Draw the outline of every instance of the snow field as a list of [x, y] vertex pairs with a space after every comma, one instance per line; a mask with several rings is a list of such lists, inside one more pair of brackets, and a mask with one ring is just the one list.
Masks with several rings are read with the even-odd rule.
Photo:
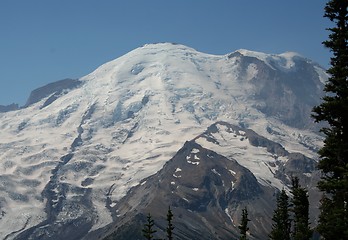
[[[257, 65], [250, 64], [246, 71], [246, 78], [241, 72], [237, 57], [219, 56], [201, 53], [182, 45], [164, 44], [151, 44], [134, 50], [118, 59], [108, 62], [81, 79], [83, 85], [62, 96], [45, 108], [41, 108], [47, 98], [27, 108], [12, 112], [0, 114], [0, 128], [2, 136], [0, 140], [0, 186], [4, 186], [5, 190], [1, 190], [7, 212], [0, 220], [1, 235], [37, 224], [45, 218], [44, 207], [46, 203], [40, 196], [51, 176], [51, 172], [58, 164], [62, 164], [60, 158], [70, 153], [74, 154], [73, 158], [61, 167], [58, 173], [60, 183], [68, 184], [73, 187], [91, 189], [93, 205], [98, 213], [98, 221], [93, 229], [105, 226], [112, 221], [110, 212], [105, 208], [106, 195], [113, 184], [110, 196], [114, 203], [123, 197], [132, 186], [144, 183], [143, 179], [157, 172], [183, 145], [185, 141], [193, 139], [215, 122], [221, 120], [236, 124], [243, 123], [261, 135], [280, 143], [289, 151], [298, 151], [310, 157], [317, 155], [306, 146], [319, 146], [321, 138], [312, 132], [294, 129], [284, 125], [275, 119], [266, 119], [264, 115], [254, 108], [257, 103], [252, 99], [254, 88], [250, 82], [258, 72]], [[250, 169], [261, 183], [281, 188], [283, 184], [272, 177], [276, 169], [275, 158], [264, 149], [251, 146], [242, 132], [231, 134], [222, 128], [213, 136], [220, 144], [214, 144], [203, 138], [197, 139], [197, 143], [220, 154], [236, 159], [240, 164]], [[273, 68], [277, 66], [284, 70], [294, 69], [294, 58], [297, 54], [270, 55], [243, 50], [238, 50], [241, 54], [258, 58]], [[27, 197], [27, 201], [15, 200], [9, 197], [5, 179], [17, 186], [12, 190]], [[199, 164], [197, 153], [193, 151], [187, 164]], [[285, 135], [272, 135], [266, 131], [267, 126]], [[67, 192], [67, 200], [78, 197], [75, 192]], [[323, 82], [326, 76], [318, 66], [317, 70]], [[24, 215], [14, 210], [16, 206], [22, 206]], [[80, 138], [81, 144], [73, 147], [74, 140]], [[174, 176], [180, 177], [181, 169], [176, 169]], [[34, 186], [19, 185], [24, 182], [37, 184]], [[94, 109], [89, 116], [85, 116], [89, 109]], [[277, 161], [287, 161], [279, 157]]]

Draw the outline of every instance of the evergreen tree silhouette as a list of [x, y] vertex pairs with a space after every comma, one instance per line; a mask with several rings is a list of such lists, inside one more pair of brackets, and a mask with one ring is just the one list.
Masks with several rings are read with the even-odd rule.
[[238, 227], [240, 230], [240, 238], [238, 239], [243, 240], [247, 240], [247, 233], [249, 230], [248, 223], [250, 220], [248, 218], [248, 212], [246, 206], [242, 211], [242, 216], [241, 223]]
[[298, 177], [293, 177], [292, 182], [291, 193], [293, 194], [292, 203], [292, 211], [294, 215], [293, 224], [292, 240], [307, 240], [312, 238], [312, 232], [310, 228], [309, 217], [309, 203], [307, 191], [306, 189], [300, 186]]
[[273, 223], [271, 232], [269, 235], [270, 239], [275, 240], [290, 240], [291, 220], [290, 221], [289, 210], [290, 205], [289, 202], [289, 198], [286, 193], [284, 189], [283, 189], [279, 195], [277, 197], [277, 207], [274, 212], [272, 219], [274, 223]]
[[319, 150], [320, 160], [317, 167], [324, 173], [318, 184], [318, 188], [324, 193], [321, 201], [318, 231], [325, 239], [333, 239], [338, 240], [343, 239], [347, 239], [348, 233], [348, 22], [348, 0], [331, 0], [326, 4], [324, 17], [328, 18], [333, 23], [333, 27], [327, 29], [330, 31], [328, 40], [323, 42], [324, 46], [330, 49], [333, 55], [331, 58], [331, 66], [327, 72], [330, 76], [325, 86], [324, 90], [326, 93], [321, 104], [313, 108], [313, 116], [316, 122], [324, 122], [328, 124], [320, 130], [325, 134], [324, 146]]
[[147, 240], [152, 240], [153, 238], [153, 234], [157, 232], [157, 231], [153, 229], [154, 224], [154, 220], [152, 218], [151, 214], [149, 213], [147, 217], [147, 221], [144, 225], [144, 228], [142, 229], [143, 235]]
[[167, 214], [167, 222], [168, 224], [166, 229], [168, 240], [173, 240], [173, 233], [174, 227], [172, 223], [173, 217], [173, 216], [170, 206], [169, 206]]

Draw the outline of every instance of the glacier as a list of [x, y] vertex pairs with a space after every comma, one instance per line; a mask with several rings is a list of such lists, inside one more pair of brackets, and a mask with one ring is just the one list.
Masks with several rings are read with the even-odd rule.
[[[291, 104], [298, 105], [296, 96], [308, 105], [299, 107], [301, 114], [314, 102], [320, 100], [320, 93], [327, 78], [325, 70], [316, 64], [296, 53], [269, 54], [240, 50], [224, 55], [205, 54], [180, 44], [160, 43], [145, 45], [101, 66], [91, 73], [79, 79], [79, 86], [42, 98], [38, 101], [18, 110], [0, 113], [0, 193], [0, 236], [6, 239], [14, 239], [21, 233], [54, 223], [58, 225], [73, 219], [87, 218], [89, 223], [87, 231], [93, 231], [103, 227], [113, 221], [112, 206], [128, 193], [130, 188], [143, 183], [143, 179], [158, 172], [163, 166], [185, 143], [199, 135], [209, 126], [218, 121], [224, 121], [252, 129], [259, 134], [281, 144], [290, 151], [298, 152], [308, 157], [317, 158], [317, 149], [322, 145], [322, 137], [308, 124], [304, 129], [293, 124], [292, 117], [299, 113], [278, 115], [276, 110], [269, 109], [270, 103], [262, 100], [262, 94], [282, 94], [290, 101], [282, 101], [282, 107]], [[285, 184], [273, 176], [270, 165], [263, 157], [269, 154], [258, 148], [244, 148], [243, 132], [237, 132], [234, 138], [227, 139], [222, 134], [213, 137], [226, 140], [227, 146], [217, 146], [200, 138], [199, 143], [224, 155], [230, 147], [237, 149], [234, 154], [242, 156], [240, 163], [250, 169], [261, 184], [269, 184], [279, 189]], [[311, 82], [286, 84], [277, 79], [284, 88], [272, 89], [264, 93], [260, 86], [266, 78], [280, 73], [292, 79], [301, 74], [311, 74]], [[307, 96], [297, 96], [295, 87], [299, 84], [310, 84], [311, 89], [316, 89]], [[258, 156], [253, 162], [246, 160]], [[196, 158], [191, 164], [200, 163]], [[280, 156], [279, 161], [288, 161]], [[43, 229], [41, 234], [50, 234]], [[54, 99], [46, 101], [54, 95]]]

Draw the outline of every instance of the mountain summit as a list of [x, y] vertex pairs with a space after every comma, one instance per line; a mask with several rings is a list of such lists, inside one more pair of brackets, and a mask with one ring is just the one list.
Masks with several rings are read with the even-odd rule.
[[[266, 192], [272, 192], [287, 186], [290, 172], [302, 174], [309, 185], [312, 181], [316, 152], [322, 141], [310, 117], [311, 108], [319, 103], [324, 83], [327, 77], [323, 68], [293, 52], [276, 55], [241, 50], [221, 56], [202, 53], [182, 45], [166, 43], [145, 45], [101, 66], [91, 73], [77, 80], [67, 79], [33, 91], [32, 98], [23, 109], [0, 113], [0, 127], [2, 137], [0, 141], [1, 194], [0, 203], [0, 235], [7, 239], [92, 239], [112, 233], [119, 221], [125, 224], [132, 219], [125, 214], [136, 217], [135, 210], [127, 208], [125, 199], [142, 209], [140, 202], [155, 203], [130, 195], [139, 196], [144, 179], [166, 172], [162, 168], [180, 156], [178, 151], [184, 147], [186, 152], [182, 156], [194, 166], [197, 162], [194, 155], [197, 148], [202, 155], [196, 154], [197, 158], [207, 159], [200, 172], [202, 176], [188, 176], [182, 184], [192, 183], [192, 190], [205, 183], [198, 179], [207, 174], [224, 175], [224, 181], [233, 181], [244, 188], [250, 186], [237, 183], [243, 181], [233, 175], [233, 166], [251, 181], [260, 197]], [[236, 208], [231, 208], [230, 201], [238, 205], [233, 196], [249, 199], [250, 194], [233, 195], [232, 182], [229, 189], [222, 188], [215, 194], [197, 196], [212, 197], [221, 196], [231, 191], [231, 199], [226, 197], [221, 214], [233, 220]], [[181, 211], [207, 211], [208, 217], [209, 208], [190, 203], [190, 199], [183, 192], [176, 194], [177, 208]], [[204, 185], [207, 192], [222, 181], [208, 176], [211, 185]], [[217, 153], [221, 162], [215, 169], [208, 157]], [[233, 236], [233, 224], [229, 228], [220, 236]], [[184, 168], [183, 159], [179, 159], [177, 169]], [[160, 189], [170, 191], [172, 183]], [[215, 226], [209, 226], [210, 231], [218, 231]], [[196, 204], [212, 203], [210, 199]], [[269, 150], [275, 146], [283, 151]], [[265, 234], [266, 225], [260, 234]], [[187, 200], [187, 204], [177, 204]]]

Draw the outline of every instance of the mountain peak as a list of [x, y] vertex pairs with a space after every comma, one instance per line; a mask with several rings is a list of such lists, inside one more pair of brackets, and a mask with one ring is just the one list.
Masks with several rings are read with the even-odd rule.
[[[70, 231], [69, 227], [78, 226], [81, 236], [106, 225], [118, 218], [112, 208], [129, 190], [160, 170], [186, 142], [200, 135], [207, 127], [216, 122], [223, 121], [252, 130], [256, 133], [282, 145], [289, 152], [298, 152], [310, 158], [315, 157], [320, 137], [309, 128], [313, 125], [310, 115], [312, 107], [319, 102], [323, 85], [319, 78], [324, 71], [316, 68], [309, 62], [296, 60], [296, 54], [270, 55], [241, 50], [233, 55], [214, 55], [202, 53], [180, 44], [161, 43], [145, 45], [103, 65], [81, 79], [61, 81], [49, 86], [50, 91], [41, 87], [30, 105], [17, 111], [0, 113], [0, 126], [2, 137], [0, 141], [0, 166], [2, 170], [0, 176], [5, 184], [0, 190], [0, 209], [3, 213], [0, 219], [0, 236], [22, 235], [16, 239], [27, 239], [45, 235], [45, 230], [57, 233]], [[243, 154], [255, 154], [243, 159], [239, 157], [240, 164], [247, 165], [249, 159], [260, 160], [260, 145], [250, 146], [240, 130], [229, 134], [235, 127], [217, 126], [222, 136], [212, 134], [211, 139], [222, 143], [213, 145], [201, 137], [205, 148], [214, 147], [224, 155], [224, 162]], [[261, 168], [256, 164], [245, 166], [264, 182], [273, 180], [273, 174], [264, 177], [263, 173], [278, 166], [274, 158]], [[184, 158], [184, 163], [195, 167], [195, 153], [192, 160]], [[285, 182], [278, 178], [271, 186], [281, 187]], [[209, 170], [213, 180], [220, 175]], [[229, 219], [228, 215], [223, 208], [221, 213]], [[273, 155], [263, 150], [263, 156]], [[22, 206], [18, 212], [14, 206]], [[57, 235], [57, 239], [63, 239], [63, 235]]]

